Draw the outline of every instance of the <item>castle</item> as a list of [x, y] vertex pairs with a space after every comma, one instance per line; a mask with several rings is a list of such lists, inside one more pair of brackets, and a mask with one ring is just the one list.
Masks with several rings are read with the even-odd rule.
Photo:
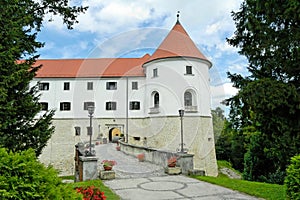
[[201, 53], [181, 24], [178, 18], [176, 23], [160, 45], [152, 55], [147, 54], [139, 58], [112, 58], [78, 59], [37, 60], [37, 65], [43, 65], [36, 75], [31, 84], [33, 85], [39, 83], [39, 88], [41, 95], [40, 102], [43, 108], [42, 114], [47, 110], [56, 109], [53, 121], [55, 132], [45, 148], [40, 158], [43, 163], [52, 165], [64, 174], [74, 174], [74, 152], [76, 143], [89, 140], [88, 129], [90, 123], [87, 110], [88, 106], [95, 106], [93, 122], [93, 141], [110, 142], [117, 136], [123, 137], [127, 143], [141, 146], [146, 145], [153, 148], [165, 150], [174, 151], [179, 148], [181, 128], [178, 110], [182, 108], [185, 112], [183, 119], [183, 135], [185, 147], [189, 153], [194, 154], [194, 168], [205, 170], [207, 175], [217, 176], [217, 169], [211, 112], [211, 97], [209, 80], [209, 70], [212, 66], [211, 62]]

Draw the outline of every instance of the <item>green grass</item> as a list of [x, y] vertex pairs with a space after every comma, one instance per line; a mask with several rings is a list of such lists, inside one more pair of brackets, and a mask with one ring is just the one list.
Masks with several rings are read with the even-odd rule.
[[231, 179], [223, 177], [219, 177], [197, 176], [191, 176], [194, 178], [214, 184], [218, 185], [238, 191], [254, 196], [262, 198], [269, 200], [285, 200], [285, 186], [281, 185], [264, 183], [247, 181], [243, 180]]
[[101, 180], [92, 180], [90, 181], [80, 182], [72, 183], [70, 184], [74, 187], [72, 188], [87, 186], [94, 186], [98, 188], [100, 188], [100, 190], [104, 192], [104, 193], [107, 198], [107, 200], [120, 200], [120, 197], [113, 192], [112, 190], [104, 185]]

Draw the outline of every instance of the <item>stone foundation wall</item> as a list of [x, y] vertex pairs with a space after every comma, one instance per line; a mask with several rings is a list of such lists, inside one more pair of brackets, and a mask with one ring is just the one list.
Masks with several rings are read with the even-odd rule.
[[[85, 119], [54, 119], [53, 124], [55, 127], [55, 132], [44, 149], [40, 157], [40, 161], [48, 165], [50, 164], [60, 171], [60, 175], [70, 175], [74, 174], [74, 167], [75, 145], [79, 142], [86, 142], [90, 140], [87, 134], [87, 128], [89, 125], [89, 118]], [[128, 126], [129, 144], [136, 145], [142, 147], [147, 147], [159, 150], [175, 152], [180, 149], [181, 137], [180, 117], [161, 117], [137, 119], [128, 119]], [[217, 176], [218, 172], [215, 151], [212, 123], [211, 117], [191, 117], [187, 116], [183, 118], [183, 140], [189, 154], [194, 154], [194, 168], [204, 170], [207, 175], [212, 176]], [[121, 132], [126, 136], [126, 119], [96, 119], [93, 119], [93, 134], [92, 138], [93, 142], [98, 141], [108, 140], [110, 132], [114, 127], [119, 128]], [[80, 136], [75, 136], [75, 128], [77, 125], [81, 130]]]

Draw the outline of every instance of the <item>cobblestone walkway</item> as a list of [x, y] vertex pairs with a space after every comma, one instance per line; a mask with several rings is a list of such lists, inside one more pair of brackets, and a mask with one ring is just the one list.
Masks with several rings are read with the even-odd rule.
[[139, 162], [137, 158], [128, 155], [115, 149], [116, 144], [106, 144], [104, 145], [99, 145], [95, 147], [97, 157], [99, 157], [99, 168], [101, 168], [101, 161], [107, 159], [114, 160], [118, 163], [113, 169], [116, 173], [116, 179], [107, 181], [104, 181], [104, 184], [109, 187], [119, 195], [122, 200], [226, 200], [224, 199], [233, 200], [253, 200], [258, 199], [253, 197], [225, 188], [180, 175], [178, 176], [169, 176], [164, 174], [164, 170], [162, 167], [146, 162]]

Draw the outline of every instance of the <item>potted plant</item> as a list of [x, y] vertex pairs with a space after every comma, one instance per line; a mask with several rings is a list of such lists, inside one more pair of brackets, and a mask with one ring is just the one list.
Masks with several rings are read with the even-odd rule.
[[108, 171], [112, 169], [114, 165], [118, 164], [115, 162], [117, 161], [111, 160], [104, 160], [101, 162], [103, 165], [103, 167], [105, 171]]
[[145, 158], [145, 154], [143, 153], [139, 154], [138, 153], [137, 157], [140, 162], [143, 162]]
[[177, 158], [178, 157], [173, 156], [169, 158], [168, 161], [168, 167], [175, 167], [176, 166]]

